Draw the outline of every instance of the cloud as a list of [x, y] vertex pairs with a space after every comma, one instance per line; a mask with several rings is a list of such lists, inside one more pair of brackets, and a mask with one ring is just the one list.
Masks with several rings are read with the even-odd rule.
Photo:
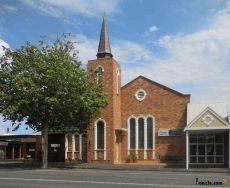
[[0, 58], [4, 53], [4, 48], [9, 48], [9, 44], [4, 41], [1, 39], [0, 40]]
[[154, 26], [151, 26], [148, 30], [149, 33], [153, 33], [159, 30], [157, 26], [153, 25]]
[[[152, 61], [154, 58], [151, 51], [150, 51], [145, 47], [135, 42], [124, 40], [123, 40], [116, 39], [111, 41], [112, 52], [116, 60], [121, 63], [125, 65], [126, 64], [130, 65], [131, 64], [136, 64], [148, 62]], [[88, 60], [97, 58], [96, 57], [96, 55], [99, 41], [97, 40], [99, 39], [91, 39], [85, 36], [86, 35], [81, 35], [77, 34], [73, 40], [74, 41], [76, 42], [76, 48], [79, 52], [79, 60], [81, 60], [83, 64], [86, 64]]]
[[73, 15], [77, 14], [89, 17], [100, 16], [104, 13], [105, 9], [106, 10], [106, 14], [113, 14], [119, 12], [119, 4], [122, 0], [109, 0], [111, 1], [105, 0], [64, 0], [66, 1], [60, 0], [39, 0], [41, 1], [33, 0], [20, 0], [23, 4], [38, 10], [47, 15], [55, 17], [65, 17], [69, 15]]
[[[223, 10], [217, 13], [209, 26], [209, 27], [199, 30], [195, 32], [182, 35], [162, 36], [158, 41], [157, 45], [167, 52], [167, 56], [159, 58], [154, 58], [154, 53], [150, 54], [154, 60], [146, 62], [145, 64], [141, 63], [137, 66], [127, 67], [125, 70], [125, 74], [129, 74], [129, 77], [134, 77], [140, 74], [146, 75], [148, 77], [161, 83], [171, 86], [171, 87], [183, 89], [182, 92], [191, 93], [193, 101], [225, 101], [230, 112], [230, 78], [229, 74], [230, 66], [230, 57], [229, 53], [230, 49], [230, 37], [229, 33], [230, 29], [230, 3], [228, 2]], [[142, 55], [147, 54], [143, 50]]]
[[153, 25], [149, 27], [147, 31], [145, 31], [143, 35], [146, 36], [148, 36], [158, 31], [159, 29], [157, 26]]
[[[192, 101], [196, 102], [211, 101], [223, 101], [227, 103], [228, 109], [230, 113], [230, 78], [229, 74], [230, 66], [230, 37], [229, 33], [230, 29], [230, 3], [228, 2], [223, 10], [219, 11], [213, 18], [211, 24], [207, 27], [194, 32], [181, 35], [170, 35], [161, 37], [157, 42], [158, 47], [165, 51], [167, 55], [163, 57], [158, 57], [144, 44], [137, 43], [132, 41], [120, 40], [112, 40], [111, 45], [114, 57], [122, 66], [123, 84], [133, 79], [138, 75], [142, 75], [161, 83], [185, 93], [189, 93], [192, 94]], [[79, 45], [83, 53], [84, 59], [95, 58], [96, 51], [98, 42], [97, 40], [84, 37], [83, 48], [81, 42]]]
[[0, 15], [3, 15], [9, 13], [16, 12], [17, 10], [17, 8], [13, 6], [5, 4], [4, 4], [0, 6]]

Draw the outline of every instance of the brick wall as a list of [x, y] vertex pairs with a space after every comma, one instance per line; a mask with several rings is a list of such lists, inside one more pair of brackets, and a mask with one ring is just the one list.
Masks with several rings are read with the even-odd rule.
[[[117, 77], [116, 79], [116, 74], [117, 68], [119, 71], [121, 75], [120, 67], [113, 58], [104, 58], [102, 59], [92, 60], [88, 62], [87, 67], [88, 72], [90, 72], [91, 76], [91, 77], [95, 77], [94, 73], [93, 73], [97, 68], [99, 65], [103, 67], [104, 70], [103, 75], [103, 92], [107, 93], [108, 95], [108, 102], [107, 106], [100, 111], [100, 115], [94, 120], [92, 122], [90, 125], [88, 132], [88, 162], [94, 162], [94, 124], [97, 118], [102, 118], [106, 123], [106, 150], [107, 162], [109, 162], [114, 163], [115, 161], [114, 148], [115, 150], [115, 137], [114, 128], [116, 127], [120, 127], [121, 125], [120, 121], [121, 113], [121, 109], [120, 111], [121, 105], [121, 97], [120, 88], [118, 93], [117, 95], [116, 87]], [[119, 78], [119, 87], [120, 85], [120, 76]]]
[[[181, 136], [158, 137], [158, 129], [169, 129], [184, 128], [186, 125], [186, 112], [187, 104], [190, 100], [190, 96], [181, 94], [177, 92], [159, 84], [144, 78], [145, 77], [139, 77], [123, 87], [121, 91], [122, 95], [121, 105], [122, 119], [121, 118], [123, 128], [127, 128], [127, 120], [131, 115], [138, 116], [141, 114], [145, 116], [150, 115], [154, 116], [155, 120], [155, 136], [156, 158], [158, 157], [158, 154], [163, 155], [178, 155], [185, 160], [185, 135]], [[144, 89], [147, 93], [146, 98], [142, 101], [138, 101], [135, 96], [135, 94], [138, 89]], [[123, 161], [127, 153], [127, 132], [122, 143], [122, 154], [121, 154]]]

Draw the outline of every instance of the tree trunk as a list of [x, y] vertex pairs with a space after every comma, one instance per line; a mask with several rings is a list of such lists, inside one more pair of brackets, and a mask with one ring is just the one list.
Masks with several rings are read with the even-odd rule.
[[48, 128], [44, 128], [44, 130], [42, 132], [42, 168], [44, 168], [44, 169], [48, 167]]

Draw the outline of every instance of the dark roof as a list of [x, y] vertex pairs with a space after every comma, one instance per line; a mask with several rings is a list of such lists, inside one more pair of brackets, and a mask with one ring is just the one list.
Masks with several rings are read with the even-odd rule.
[[139, 79], [143, 79], [149, 82], [162, 88], [176, 94], [183, 96], [190, 96], [190, 94], [184, 94], [170, 88], [154, 81], [145, 77], [141, 75], [137, 77], [128, 83], [124, 85], [121, 89], [123, 89], [127, 87], [134, 82]]
[[110, 43], [109, 38], [108, 31], [106, 23], [105, 17], [104, 15], [103, 19], [101, 31], [100, 38], [99, 46], [98, 47], [97, 58], [102, 58], [111, 57], [109, 58], [113, 57], [110, 46]]

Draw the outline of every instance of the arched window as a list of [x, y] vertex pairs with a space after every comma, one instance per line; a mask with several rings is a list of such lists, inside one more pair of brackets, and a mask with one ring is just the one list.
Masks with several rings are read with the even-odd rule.
[[148, 117], [147, 120], [147, 147], [148, 149], [152, 149], [153, 147], [153, 119], [150, 117]]
[[103, 67], [99, 66], [97, 69], [97, 82], [98, 84], [102, 84], [103, 80], [103, 70], [104, 72]]
[[138, 135], [139, 149], [144, 149], [144, 119], [143, 118], [139, 118], [138, 121]]
[[96, 126], [97, 130], [97, 149], [104, 149], [104, 133], [105, 135], [104, 130], [104, 126], [105, 126], [103, 121], [98, 121], [97, 124], [97, 128]]
[[135, 150], [135, 154], [136, 153], [138, 158], [143, 159], [155, 159], [155, 123], [154, 119], [155, 118], [150, 115], [146, 116], [140, 115], [139, 117], [135, 117], [132, 115], [128, 120], [128, 153], [129, 155], [130, 151]]
[[130, 129], [129, 127], [130, 131], [130, 139], [129, 137], [130, 141], [130, 149], [135, 149], [136, 145], [135, 143], [136, 131], [135, 132], [136, 128], [135, 130], [136, 125], [135, 120], [136, 119], [132, 118], [129, 120], [130, 122], [129, 121], [130, 125]]

